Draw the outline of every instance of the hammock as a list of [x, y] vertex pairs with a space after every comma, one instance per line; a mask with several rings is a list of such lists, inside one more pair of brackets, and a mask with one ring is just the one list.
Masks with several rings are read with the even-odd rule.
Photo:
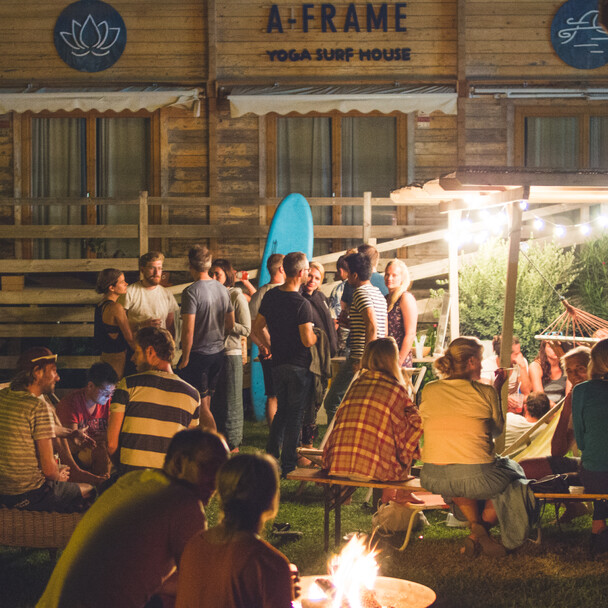
[[608, 337], [608, 322], [601, 318], [586, 312], [569, 304], [565, 298], [560, 299], [566, 310], [561, 314], [540, 334], [535, 336], [535, 339], [549, 341], [557, 343], [562, 342], [571, 343], [573, 347], [583, 344], [594, 344], [600, 340]]

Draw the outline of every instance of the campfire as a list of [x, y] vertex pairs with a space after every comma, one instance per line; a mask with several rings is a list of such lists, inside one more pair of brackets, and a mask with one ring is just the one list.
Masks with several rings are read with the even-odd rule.
[[404, 580], [384, 577], [378, 577], [377, 551], [368, 549], [364, 537], [353, 536], [339, 555], [334, 556], [329, 562], [329, 574], [325, 576], [302, 576], [302, 596], [300, 601], [293, 604], [305, 608], [422, 608], [434, 603], [435, 595], [433, 591], [421, 585]]

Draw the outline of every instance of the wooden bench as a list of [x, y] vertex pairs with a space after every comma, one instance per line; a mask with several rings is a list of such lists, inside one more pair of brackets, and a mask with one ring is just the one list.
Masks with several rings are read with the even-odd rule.
[[[419, 479], [413, 477], [406, 481], [389, 482], [376, 480], [363, 481], [340, 477], [330, 476], [324, 471], [319, 469], [297, 468], [287, 475], [287, 479], [302, 482], [323, 484], [324, 490], [324, 550], [329, 551], [329, 539], [330, 533], [329, 514], [332, 509], [334, 513], [334, 545], [338, 546], [341, 540], [341, 506], [340, 495], [344, 487], [358, 487], [405, 490], [418, 493], [428, 492], [421, 487]], [[438, 501], [437, 496], [427, 493], [435, 499], [420, 505], [410, 505], [414, 509], [418, 511], [428, 509], [447, 508], [443, 501]], [[404, 550], [409, 542], [415, 518], [411, 517], [405, 540], [400, 550]]]
[[608, 494], [595, 494], [573, 493], [563, 494], [565, 493], [534, 493], [535, 498], [545, 504], [550, 503], [554, 504], [556, 519], [559, 525], [559, 508], [563, 503], [564, 507], [568, 502], [588, 502], [596, 500], [608, 500]]
[[83, 513], [64, 513], [31, 511], [16, 509], [0, 508], [0, 545], [7, 546], [30, 548], [39, 548], [48, 549], [53, 559], [57, 550], [66, 546], [76, 526], [82, 517]]

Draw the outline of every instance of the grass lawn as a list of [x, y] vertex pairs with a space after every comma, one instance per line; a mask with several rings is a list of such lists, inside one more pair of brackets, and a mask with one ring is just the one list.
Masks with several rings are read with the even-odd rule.
[[[463, 558], [459, 551], [467, 531], [445, 527], [445, 512], [431, 511], [427, 517], [432, 525], [422, 532], [423, 538], [413, 539], [404, 553], [394, 550], [389, 542], [383, 542], [379, 559], [382, 575], [408, 579], [431, 587], [437, 594], [436, 608], [501, 607], [569, 607], [608, 606], [608, 558], [592, 561], [587, 553], [591, 519], [589, 515], [559, 529], [549, 522], [554, 516], [553, 507], [548, 507], [543, 517], [543, 538], [540, 546], [529, 543], [519, 551], [498, 561], [482, 556], [472, 559]], [[269, 538], [292, 562], [296, 563], [303, 575], [325, 573], [327, 560], [331, 556], [323, 551], [323, 489], [309, 484], [299, 497], [295, 495], [300, 483], [283, 481], [281, 485], [281, 507], [276, 522], [290, 522], [291, 529], [303, 532], [303, 537], [297, 541], [277, 542]], [[0, 608], [33, 607], [43, 590], [53, 567], [45, 551], [0, 548]], [[371, 532], [371, 515], [364, 507], [365, 489], [360, 489], [354, 494], [352, 504], [342, 508], [342, 532]], [[244, 452], [263, 448], [266, 437], [266, 424], [246, 422]], [[213, 501], [207, 509], [211, 525], [217, 518], [217, 506]], [[397, 547], [400, 543], [400, 538], [392, 541]]]

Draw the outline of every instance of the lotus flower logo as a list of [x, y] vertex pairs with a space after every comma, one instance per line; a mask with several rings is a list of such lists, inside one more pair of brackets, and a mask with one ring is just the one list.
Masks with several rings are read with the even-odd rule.
[[56, 21], [54, 31], [54, 39], [55, 47], [60, 58], [69, 66], [80, 71], [89, 72], [99, 72], [112, 66], [121, 56], [125, 48], [127, 40], [127, 28], [120, 14], [110, 5], [100, 0], [77, 0], [63, 10]]
[[107, 21], [101, 21], [98, 25], [90, 13], [82, 25], [75, 19], [72, 20], [71, 32], [61, 31], [60, 35], [66, 44], [73, 49], [71, 52], [75, 57], [83, 57], [90, 53], [98, 57], [104, 56], [109, 53], [111, 48], [118, 40], [121, 29], [109, 27]]

